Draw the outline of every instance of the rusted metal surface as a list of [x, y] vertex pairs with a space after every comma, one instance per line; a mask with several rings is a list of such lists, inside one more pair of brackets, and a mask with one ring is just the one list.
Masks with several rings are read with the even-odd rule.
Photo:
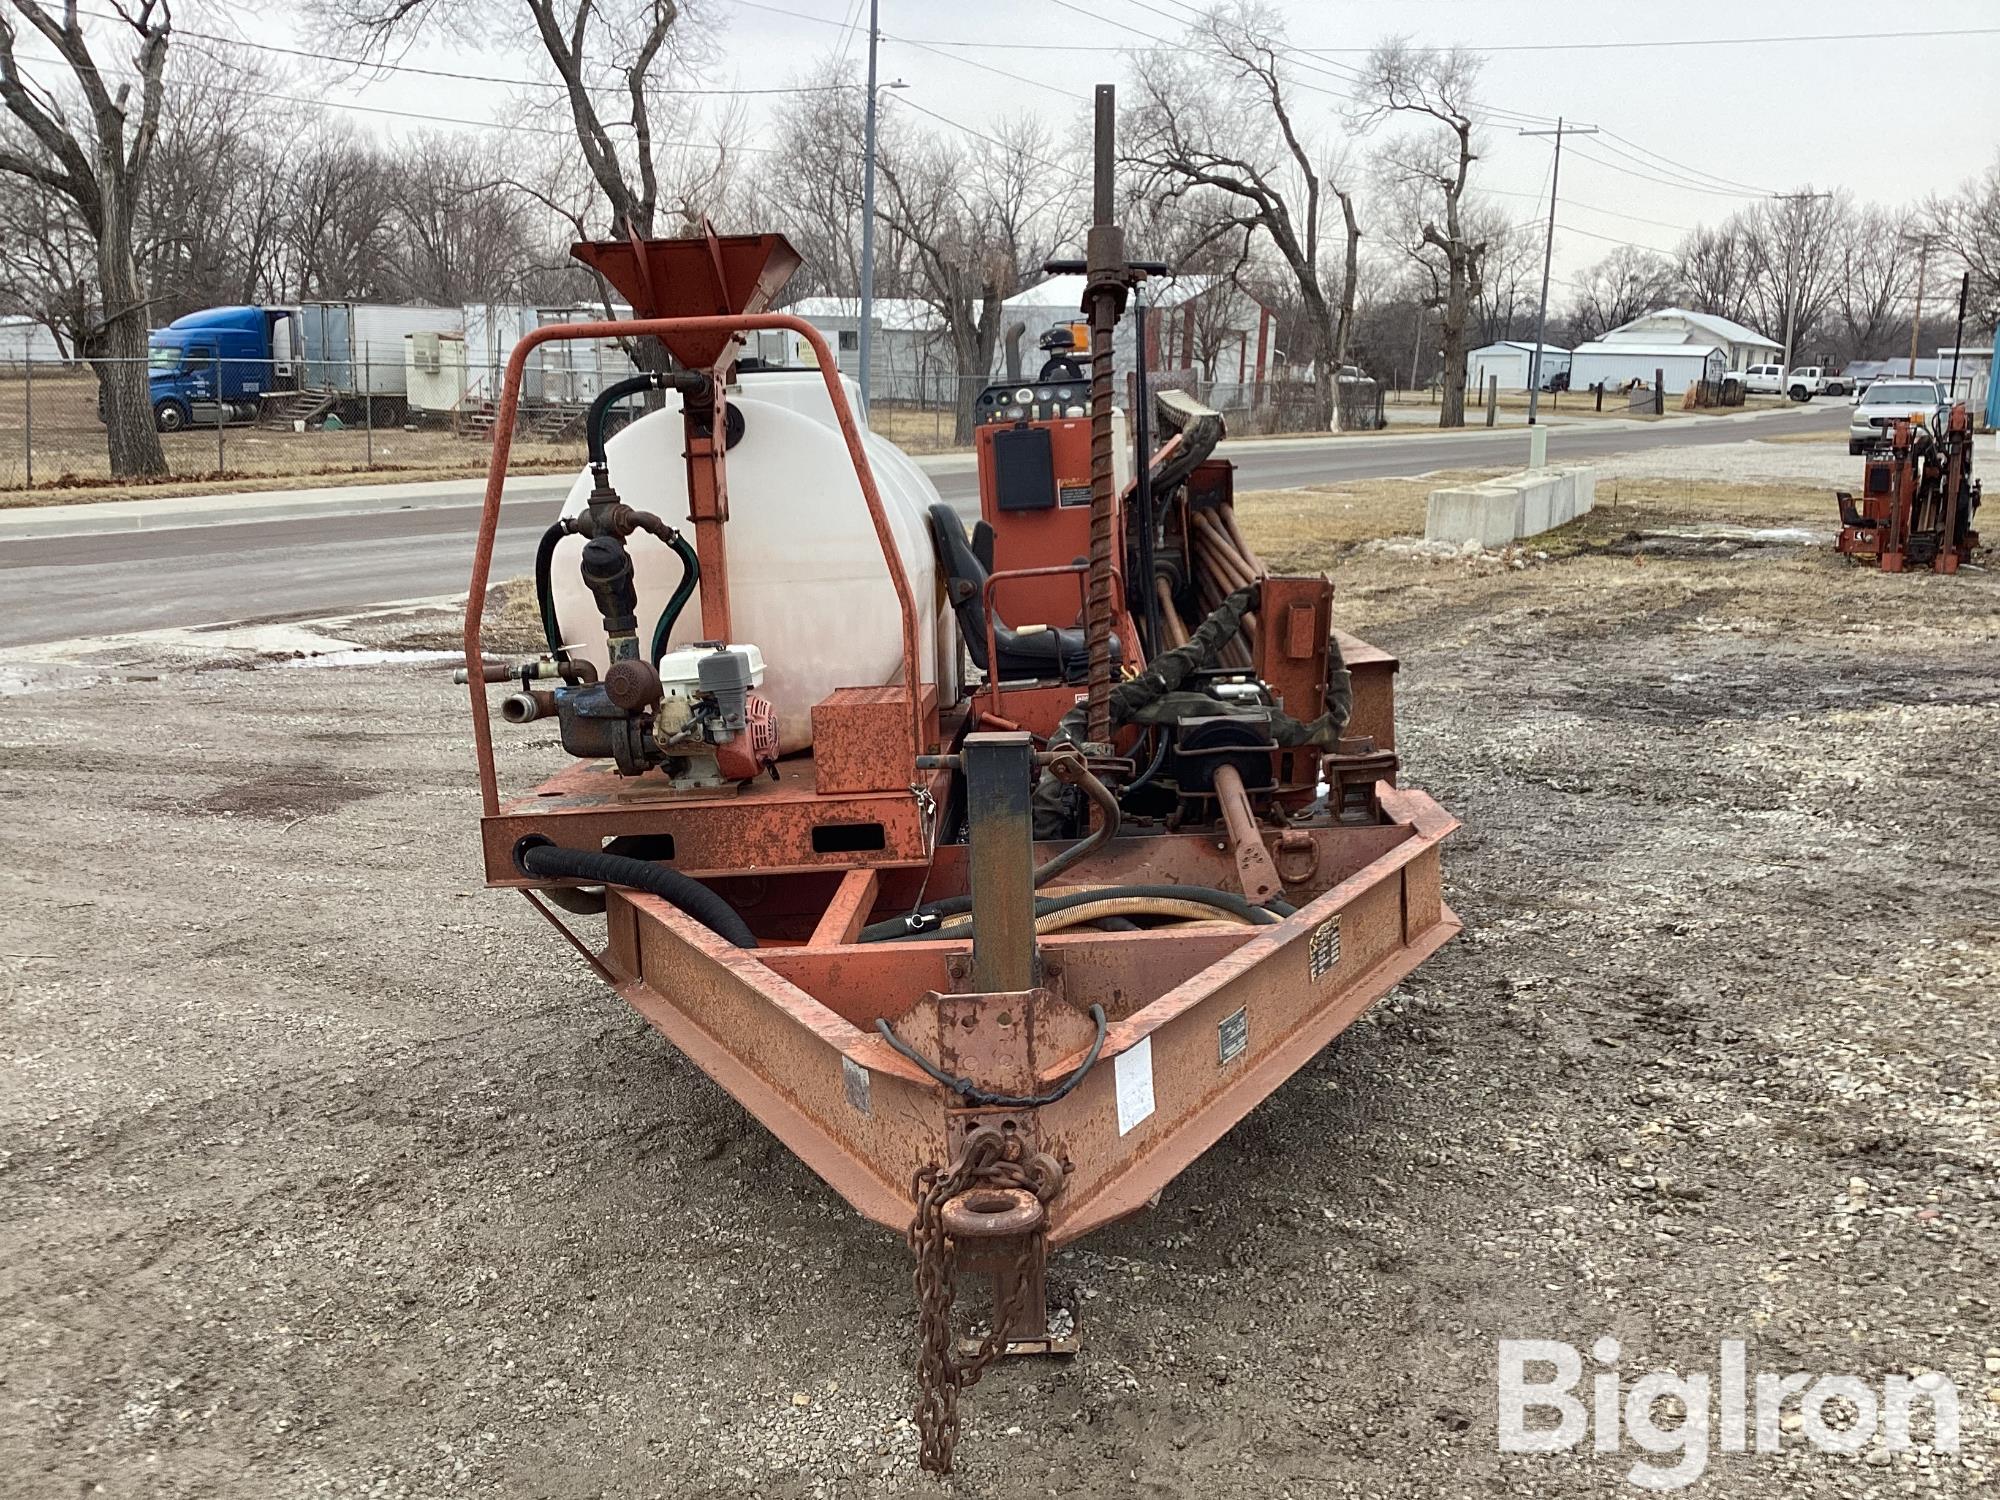
[[1844, 491], [1837, 494], [1842, 525], [1835, 548], [1855, 562], [1870, 563], [1891, 574], [1919, 567], [1950, 575], [1969, 562], [1980, 540], [1970, 521], [1980, 501], [1980, 487], [1971, 481], [1972, 422], [1963, 403], [1953, 406], [1940, 423], [1930, 429], [1902, 420], [1891, 431], [1888, 449], [1869, 453], [1865, 460], [1863, 493], [1858, 498]]
[[1113, 455], [1113, 337], [1133, 273], [1127, 261], [1123, 231], [1114, 220], [1115, 89], [1110, 85], [1097, 85], [1095, 99], [1094, 221], [1086, 237], [1086, 288], [1082, 304], [1091, 326], [1091, 481], [1089, 569], [1086, 597], [1086, 624], [1089, 652], [1087, 736], [1091, 745], [1104, 746], [1110, 739], [1109, 696], [1112, 676], [1111, 639], [1116, 598], [1112, 573], [1116, 543], [1117, 499]]
[[967, 735], [963, 742], [974, 927], [972, 989], [983, 991], [1022, 991], [1036, 985], [1032, 816], [1030, 803], [1033, 745], [1028, 733], [981, 732]]
[[1235, 862], [1238, 883], [1245, 897], [1254, 904], [1261, 904], [1283, 891], [1284, 883], [1265, 843], [1240, 775], [1233, 765], [1224, 763], [1217, 766], [1213, 779], [1214, 791], [1224, 824], [1231, 855]]
[[621, 326], [632, 331], [644, 324], [672, 321], [681, 326], [671, 329], [644, 328], [658, 336], [683, 367], [708, 371], [727, 361], [735, 331], [723, 324], [725, 316], [763, 313], [803, 262], [782, 234], [717, 236], [707, 227], [702, 235], [679, 239], [580, 242], [572, 245], [570, 255], [603, 275], [624, 297], [637, 317]]
[[[1259, 613], [1266, 626], [1258, 638], [1252, 669], [1271, 689], [1280, 708], [1304, 723], [1317, 719], [1325, 709], [1325, 688], [1329, 667], [1333, 586], [1321, 578], [1265, 576], [1260, 580]], [[1299, 791], [1292, 804], [1309, 800], [1317, 781], [1318, 750], [1309, 747], [1280, 750], [1276, 774], [1281, 784]]]
[[945, 1220], [956, 1204], [961, 1218], [969, 1195], [987, 1191], [1020, 1191], [1037, 1204], [1043, 1202], [1020, 1159], [1021, 1143], [992, 1128], [974, 1130], [945, 1167], [928, 1166], [914, 1173], [912, 1191], [917, 1204], [907, 1234], [916, 1258], [915, 1287], [919, 1316], [916, 1421], [920, 1434], [920, 1466], [933, 1473], [950, 1473], [957, 1436], [960, 1392], [976, 1382], [1002, 1352], [1011, 1332], [1025, 1325], [1043, 1331], [1046, 1239], [1041, 1220], [1003, 1239], [983, 1237], [982, 1248], [992, 1257], [1005, 1245], [1014, 1249], [995, 1265], [996, 1291], [991, 1329], [969, 1358], [956, 1355], [951, 1328], [959, 1250]]
[[834, 896], [808, 940], [808, 947], [824, 948], [850, 944], [867, 921], [879, 893], [880, 874], [872, 868], [848, 869]]
[[1044, 1207], [1033, 1192], [1022, 1188], [976, 1187], [945, 1201], [941, 1214], [943, 1228], [956, 1239], [1005, 1239], [1039, 1229], [1046, 1219]]
[[[821, 333], [803, 320], [786, 314], [767, 314], [546, 325], [529, 331], [514, 345], [507, 362], [495, 424], [492, 451], [470, 576], [463, 643], [483, 810], [491, 818], [500, 808], [483, 669], [481, 638], [491, 565], [513, 433], [518, 418], [520, 390], [528, 359], [541, 344], [562, 339], [619, 339], [647, 335], [690, 339], [760, 330], [787, 330], [800, 336], [812, 350], [852, 463], [897, 599], [903, 638], [903, 682], [913, 684], [921, 682], [916, 604], [854, 416], [848, 405], [834, 356]], [[920, 695], [910, 702], [910, 756], [935, 749], [936, 724], [926, 722]]]
[[887, 791], [907, 786], [913, 779], [910, 766], [901, 764], [893, 751], [908, 717], [907, 690], [899, 684], [876, 687], [848, 687], [839, 689], [811, 708], [813, 766], [817, 791], [821, 796]]
[[[1064, 1194], [1050, 1207], [1049, 1242], [1061, 1245], [1139, 1207], [1344, 1026], [1459, 929], [1440, 897], [1438, 848], [1457, 823], [1422, 794], [1385, 787], [1381, 800], [1398, 827], [1346, 831], [1376, 855], [1280, 924], [1184, 936], [1142, 932], [1062, 934], [1041, 940], [1045, 984], [1059, 984], [1071, 1010], [1085, 999], [1103, 1002], [1111, 1017], [1102, 1058], [1071, 1094], [1033, 1113], [1041, 1144], [1071, 1165]], [[908, 1224], [910, 1173], [942, 1159], [956, 1100], [869, 1030], [874, 1014], [896, 1019], [930, 994], [949, 995], [951, 957], [967, 953], [965, 942], [880, 943], [825, 950], [738, 950], [657, 898], [614, 890], [608, 904], [610, 941], [602, 957], [625, 997], [864, 1215], [899, 1230]], [[1119, 1058], [1143, 1044], [1149, 1055], [1155, 1113], [1121, 1132], [1114, 1095]], [[1073, 1072], [1088, 1045], [1079, 1029], [1062, 1057], [1036, 1050], [1035, 1077], [1043, 1088]], [[1247, 1014], [1247, 1045], [1226, 1063], [1218, 1063], [1217, 1027], [1241, 1008]], [[1194, 845], [1203, 839], [1119, 840], [1119, 844]], [[998, 1048], [1008, 1041], [998, 1030], [978, 1043]], [[1322, 935], [1335, 922], [1331, 961]]]
[[934, 832], [934, 791], [948, 779], [942, 774], [915, 778], [929, 796], [919, 798], [907, 785], [894, 791], [825, 798], [816, 794], [811, 760], [796, 759], [779, 762], [779, 780], [755, 782], [756, 795], [678, 796], [645, 779], [622, 777], [605, 762], [580, 762], [565, 768], [535, 792], [512, 800], [482, 820], [481, 835], [488, 883], [498, 885], [530, 884], [514, 866], [513, 852], [522, 837], [539, 834], [564, 847], [594, 849], [617, 835], [665, 836], [672, 840], [671, 865], [684, 873], [704, 876], [863, 866], [921, 865], [929, 856]]
[[1348, 735], [1372, 739], [1378, 750], [1393, 750], [1396, 745], [1394, 702], [1394, 681], [1398, 666], [1397, 658], [1365, 641], [1336, 629], [1332, 637], [1339, 645], [1351, 678], [1353, 704], [1347, 730]]

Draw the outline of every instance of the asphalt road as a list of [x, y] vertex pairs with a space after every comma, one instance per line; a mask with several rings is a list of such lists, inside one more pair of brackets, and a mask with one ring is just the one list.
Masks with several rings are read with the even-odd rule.
[[[466, 584], [481, 484], [468, 480], [461, 492], [427, 496], [418, 504], [388, 496], [360, 503], [378, 507], [359, 513], [334, 504], [325, 513], [28, 538], [0, 535], [0, 646], [26, 645], [90, 635], [252, 620], [315, 617], [367, 606], [461, 592]], [[1516, 429], [1431, 436], [1406, 435], [1224, 445], [1221, 453], [1235, 462], [1240, 489], [1268, 489], [1526, 461], [1526, 434]], [[1640, 449], [1733, 442], [1772, 432], [1838, 427], [1847, 421], [1847, 407], [1838, 405], [1722, 421], [1676, 421], [1607, 430], [1586, 426], [1550, 428], [1550, 459], [1571, 462]], [[493, 577], [521, 576], [531, 568], [534, 542], [555, 509], [555, 498], [545, 493], [504, 502]], [[963, 465], [932, 474], [941, 494], [968, 516], [976, 512], [975, 477]]]

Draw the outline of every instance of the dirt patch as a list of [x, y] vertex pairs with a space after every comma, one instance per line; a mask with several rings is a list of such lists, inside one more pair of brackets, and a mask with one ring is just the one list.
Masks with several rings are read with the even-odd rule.
[[[1468, 931], [1220, 1141], [1145, 1214], [1056, 1257], [1051, 1274], [1083, 1311], [1076, 1361], [1004, 1366], [969, 1394], [957, 1480], [918, 1477], [907, 1416], [913, 1319], [906, 1248], [863, 1224], [720, 1090], [599, 986], [523, 903], [480, 887], [465, 699], [441, 667], [207, 672], [127, 660], [143, 676], [12, 700], [0, 725], [0, 1035], [9, 1074], [0, 1095], [0, 1308], [11, 1334], [0, 1492], [229, 1500], [330, 1496], [1190, 1496], [1624, 1496], [1636, 1452], [1498, 1453], [1492, 1380], [1498, 1338], [1618, 1339], [1623, 1373], [1714, 1371], [1720, 1339], [1743, 1339], [1751, 1369], [1885, 1375], [1936, 1369], [1961, 1392], [1959, 1451], [1824, 1455], [1788, 1431], [1778, 1454], [1715, 1454], [1700, 1495], [1987, 1496], [2000, 1476], [2000, 1042], [1992, 998], [2000, 973], [2000, 694], [2000, 586], [1988, 571], [1884, 578], [1810, 547], [1669, 558], [1592, 550], [1439, 561], [1305, 539], [1336, 579], [1339, 621], [1397, 652], [1404, 772], [1465, 822], [1447, 853], [1448, 894]], [[257, 773], [377, 792], [291, 824], [201, 806]], [[544, 725], [495, 736], [504, 781], [520, 786], [564, 763]], [[1589, 536], [1676, 519], [1632, 504]], [[1779, 501], [1738, 496], [1713, 506], [1768, 524]]]

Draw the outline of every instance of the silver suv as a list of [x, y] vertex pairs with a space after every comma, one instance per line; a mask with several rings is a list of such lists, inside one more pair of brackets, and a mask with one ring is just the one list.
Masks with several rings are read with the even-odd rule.
[[1850, 455], [1860, 455], [1889, 441], [1893, 427], [1898, 421], [1929, 422], [1944, 401], [1939, 384], [1927, 379], [1880, 377], [1873, 381], [1863, 393], [1854, 409], [1850, 425]]

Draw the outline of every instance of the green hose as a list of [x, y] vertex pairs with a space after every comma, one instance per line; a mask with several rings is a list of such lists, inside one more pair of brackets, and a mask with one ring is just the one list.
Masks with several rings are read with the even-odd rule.
[[677, 531], [670, 536], [669, 545], [681, 561], [683, 571], [680, 582], [660, 616], [652, 636], [651, 663], [657, 668], [667, 649], [671, 633], [686, 605], [700, 583], [700, 567], [696, 551]]

